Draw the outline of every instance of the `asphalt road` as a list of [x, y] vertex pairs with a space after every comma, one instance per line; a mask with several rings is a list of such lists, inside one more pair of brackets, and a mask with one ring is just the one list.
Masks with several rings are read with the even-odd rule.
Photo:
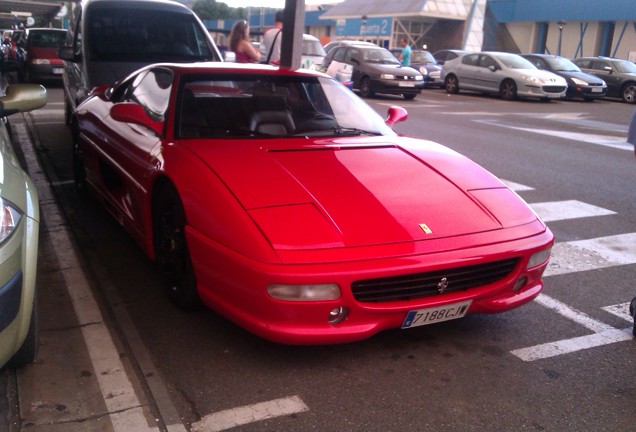
[[[72, 186], [69, 133], [63, 123], [62, 89], [51, 88], [48, 106], [29, 115], [57, 202], [61, 204], [83, 268], [117, 343], [128, 374], [134, 377], [147, 417], [162, 417], [153, 430], [207, 430], [284, 431], [627, 431], [636, 425], [636, 342], [631, 338], [625, 305], [636, 293], [636, 157], [625, 141], [628, 120], [635, 107], [618, 102], [514, 101], [469, 94], [449, 95], [439, 89], [426, 91], [412, 102], [387, 96], [368, 100], [382, 114], [391, 104], [407, 107], [410, 119], [395, 128], [398, 132], [440, 142], [472, 158], [509, 183], [547, 222], [557, 239], [543, 294], [537, 301], [506, 314], [469, 316], [463, 319], [404, 331], [388, 331], [356, 344], [316, 347], [288, 347], [262, 341], [208, 310], [185, 313], [173, 307], [161, 292], [160, 273], [116, 222], [94, 200], [78, 197]], [[33, 402], [21, 399], [21, 421], [37, 423]], [[78, 378], [59, 383], [61, 395], [66, 384], [72, 401]], [[18, 374], [17, 393], [34, 371], [28, 368]], [[73, 373], [94, 375], [89, 366], [79, 368]], [[37, 369], [45, 370], [47, 359], [38, 359]]]

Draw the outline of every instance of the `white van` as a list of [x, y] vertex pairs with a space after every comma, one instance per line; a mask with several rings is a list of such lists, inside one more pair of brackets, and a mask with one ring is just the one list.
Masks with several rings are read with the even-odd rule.
[[96, 85], [113, 83], [145, 65], [160, 62], [222, 61], [220, 53], [202, 22], [190, 9], [179, 3], [168, 0], [80, 0], [73, 8], [65, 46], [59, 50], [59, 57], [64, 60], [64, 75], [65, 115], [67, 124], [71, 123], [72, 114], [75, 108]]

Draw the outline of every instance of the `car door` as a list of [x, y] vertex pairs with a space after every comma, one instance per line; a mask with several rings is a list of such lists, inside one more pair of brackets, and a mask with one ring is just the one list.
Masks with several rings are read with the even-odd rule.
[[599, 59], [595, 59], [592, 63], [592, 69], [594, 74], [605, 81], [607, 85], [608, 89], [608, 94], [616, 95], [620, 94], [621, 79], [616, 70], [613, 66], [611, 62], [605, 60]]
[[491, 55], [481, 54], [479, 57], [478, 67], [476, 70], [476, 74], [475, 83], [476, 89], [491, 93], [498, 93], [501, 80], [502, 80], [502, 67]]
[[[142, 225], [143, 205], [146, 201], [147, 183], [156, 168], [157, 159], [161, 148], [161, 137], [149, 128], [136, 124], [118, 121], [107, 115], [98, 126], [96, 139], [102, 158], [98, 160], [99, 180], [104, 188], [101, 192], [117, 211], [113, 212], [120, 222], [134, 230], [140, 230]], [[118, 104], [139, 104], [148, 116], [155, 121], [163, 121], [167, 113], [173, 79], [172, 71], [161, 68], [155, 68], [141, 73], [123, 89], [119, 89], [108, 108]], [[142, 232], [135, 233], [141, 236]]]
[[469, 54], [462, 57], [456, 71], [459, 83], [460, 89], [477, 89], [479, 88], [477, 83], [479, 78], [479, 72], [480, 72], [478, 64], [479, 60], [479, 54]]

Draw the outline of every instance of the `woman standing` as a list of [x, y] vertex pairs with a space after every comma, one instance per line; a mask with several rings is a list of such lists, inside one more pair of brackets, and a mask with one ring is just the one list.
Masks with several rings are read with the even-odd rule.
[[244, 20], [240, 20], [235, 23], [230, 33], [229, 42], [230, 49], [236, 54], [236, 62], [241, 63], [259, 62], [259, 53], [252, 45], [249, 40], [249, 28], [247, 22]]

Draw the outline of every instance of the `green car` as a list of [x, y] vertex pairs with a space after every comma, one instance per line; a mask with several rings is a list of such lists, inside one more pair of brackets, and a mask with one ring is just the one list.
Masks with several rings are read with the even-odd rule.
[[35, 185], [21, 166], [12, 147], [10, 127], [6, 117], [12, 114], [33, 110], [46, 105], [47, 95], [43, 86], [31, 84], [15, 84], [7, 87], [4, 96], [0, 96], [0, 366], [18, 367], [34, 361], [38, 345], [36, 295], [35, 291], [38, 247], [39, 219], [40, 221], [38, 196]]

